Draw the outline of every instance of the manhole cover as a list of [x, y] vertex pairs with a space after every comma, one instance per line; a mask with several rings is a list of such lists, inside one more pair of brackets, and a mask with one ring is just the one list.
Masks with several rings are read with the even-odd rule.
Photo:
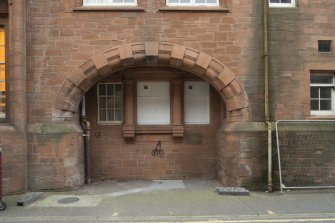
[[79, 198], [75, 197], [66, 197], [68, 198], [64, 198], [57, 201], [57, 203], [63, 204], [67, 204], [74, 203], [79, 201]]

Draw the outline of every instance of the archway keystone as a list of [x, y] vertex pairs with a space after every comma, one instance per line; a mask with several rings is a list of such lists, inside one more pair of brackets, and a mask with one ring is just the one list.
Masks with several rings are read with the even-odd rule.
[[216, 59], [205, 53], [179, 44], [160, 42], [142, 42], [140, 43], [123, 44], [108, 49], [91, 57], [83, 63], [67, 77], [59, 91], [55, 104], [55, 108], [65, 112], [76, 112], [82, 96], [95, 84], [100, 80], [113, 73], [127, 68], [159, 66], [172, 67], [189, 72], [207, 81], [217, 90], [224, 101], [228, 112], [228, 119], [234, 120], [237, 116], [239, 121], [244, 121], [249, 120], [249, 106], [247, 96], [243, 88], [232, 71], [227, 67]]

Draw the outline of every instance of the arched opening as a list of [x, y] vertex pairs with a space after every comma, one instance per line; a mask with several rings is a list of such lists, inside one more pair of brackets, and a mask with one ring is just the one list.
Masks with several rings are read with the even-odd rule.
[[141, 42], [143, 43], [124, 44], [111, 48], [93, 56], [87, 60], [69, 75], [64, 82], [57, 95], [55, 107], [61, 114], [54, 114], [56, 117], [67, 112], [76, 112], [82, 97], [89, 89], [99, 81], [112, 73], [122, 70], [137, 67], [148, 67], [163, 66], [170, 67], [189, 72], [210, 83], [217, 91], [225, 103], [227, 110], [228, 118], [239, 116], [239, 121], [244, 120], [249, 120], [248, 101], [246, 94], [233, 72], [227, 67], [214, 58], [207, 54], [191, 48], [178, 44], [155, 42]]
[[[86, 116], [90, 123], [90, 159], [92, 179], [187, 179], [191, 178], [210, 179], [216, 179], [217, 173], [217, 132], [225, 119], [225, 106], [216, 90], [200, 78], [187, 72], [172, 68], [164, 67], [153, 67], [149, 68], [130, 68], [112, 74], [101, 80], [90, 89], [85, 95], [86, 103]], [[129, 127], [133, 127], [133, 136], [129, 131]]]
[[[57, 95], [53, 118], [65, 120], [77, 112], [82, 96], [86, 94], [88, 110], [88, 117], [92, 123], [91, 138], [91, 144], [93, 155], [91, 156], [93, 177], [104, 178], [159, 179], [194, 178], [214, 178], [219, 175], [223, 180], [222, 174], [237, 183], [239, 163], [236, 158], [239, 151], [230, 151], [226, 158], [222, 157], [222, 143], [218, 143], [219, 127], [224, 122], [249, 121], [249, 107], [246, 93], [232, 71], [217, 60], [207, 54], [185, 46], [177, 44], [154, 42], [126, 44], [113, 47], [91, 57], [82, 64], [67, 77]], [[201, 125], [186, 123], [186, 99], [185, 88], [197, 83], [205, 83], [199, 85], [202, 90], [208, 86], [209, 114], [208, 122]], [[153, 123], [146, 123], [145, 116], [153, 117], [153, 113], [145, 109], [151, 106], [155, 100], [160, 103], [166, 100], [169, 104], [158, 109], [160, 114], [167, 107], [166, 118]], [[141, 97], [140, 87], [146, 89], [153, 87], [154, 92], [168, 92], [166, 96], [160, 94], [153, 100]], [[121, 99], [123, 103], [118, 107], [105, 107], [108, 102], [106, 98], [117, 94], [117, 92], [123, 92]], [[165, 161], [152, 155], [152, 151], [159, 146], [164, 150]], [[224, 168], [228, 165], [234, 171], [228, 171]], [[144, 117], [139, 115], [144, 107]], [[232, 181], [227, 180], [227, 185], [233, 185]], [[110, 90], [111, 95], [105, 93]], [[105, 104], [99, 107], [99, 103]]]

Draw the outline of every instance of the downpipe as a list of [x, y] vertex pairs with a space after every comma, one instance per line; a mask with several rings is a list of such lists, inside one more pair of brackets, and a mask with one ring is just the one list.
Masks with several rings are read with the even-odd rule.
[[264, 61], [264, 106], [265, 118], [265, 122], [267, 129], [267, 139], [268, 161], [268, 183], [267, 188], [268, 192], [272, 192], [273, 188], [272, 165], [272, 126], [270, 121], [269, 108], [269, 57], [268, 36], [268, 8], [269, 10], [268, 0], [263, 0], [263, 39]]
[[91, 180], [90, 163], [90, 132], [91, 128], [90, 127], [90, 123], [87, 119], [86, 114], [86, 104], [85, 97], [84, 95], [81, 104], [80, 123], [81, 126], [83, 131], [84, 155], [84, 162], [85, 180], [85, 184], [90, 184]]

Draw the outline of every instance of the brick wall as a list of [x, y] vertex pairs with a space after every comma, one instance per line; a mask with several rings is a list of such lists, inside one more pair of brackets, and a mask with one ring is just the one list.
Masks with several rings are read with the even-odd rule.
[[[137, 134], [133, 143], [127, 142], [123, 136], [123, 125], [109, 125], [97, 124], [97, 90], [95, 85], [86, 95], [87, 105], [87, 112], [88, 118], [91, 123], [91, 138], [90, 149], [91, 151], [92, 177], [96, 179], [175, 179], [192, 178], [215, 179], [217, 171], [217, 153], [216, 134], [222, 118], [222, 105], [220, 97], [214, 89], [211, 89], [210, 116], [210, 125], [185, 125], [184, 138], [173, 138], [171, 134], [155, 134], [151, 133]], [[164, 151], [164, 158], [153, 157], [151, 153], [156, 146], [159, 140], [161, 143], [161, 147]], [[200, 136], [202, 141], [196, 144], [187, 138], [193, 135]], [[107, 78], [106, 82], [113, 81], [113, 78]], [[127, 70], [121, 73], [128, 74]], [[154, 79], [155, 75], [150, 78]]]
[[310, 74], [312, 70], [321, 71], [334, 71], [335, 67], [333, 63], [335, 57], [334, 50], [330, 53], [318, 53], [318, 40], [330, 40], [335, 41], [334, 17], [332, 12], [335, 2], [323, 0], [318, 2], [307, 0], [297, 1], [299, 7], [286, 9], [270, 8], [270, 15], [269, 31], [270, 45], [271, 99], [272, 120], [285, 119], [302, 119], [309, 118], [310, 114], [310, 110], [309, 99], [310, 95], [309, 90]]
[[[270, 9], [269, 31], [270, 43], [270, 50], [271, 112], [272, 120], [285, 119], [334, 119], [334, 116], [320, 117], [310, 115], [310, 75], [312, 71], [319, 71], [335, 72], [334, 60], [335, 58], [334, 48], [331, 53], [318, 53], [318, 40], [331, 40], [334, 44], [335, 38], [335, 30], [333, 10], [335, 2], [324, 0], [320, 1], [300, 0], [296, 8], [274, 8]], [[282, 149], [283, 177], [285, 186], [322, 185], [329, 185], [334, 184], [333, 175], [335, 167], [333, 161], [333, 146], [329, 144], [329, 140], [320, 140], [329, 134], [334, 135], [334, 128], [327, 133], [323, 131], [328, 125], [318, 124], [318, 133], [314, 132], [312, 137], [312, 132], [303, 130], [307, 124], [300, 124], [299, 130], [294, 132], [286, 132], [287, 137]], [[303, 144], [308, 142], [308, 146]], [[315, 140], [310, 142], [311, 138]], [[318, 140], [313, 137], [317, 136]]]
[[[31, 0], [29, 7], [28, 34], [28, 52], [29, 60], [27, 89], [29, 102], [28, 109], [28, 116], [30, 136], [29, 143], [31, 152], [33, 148], [41, 148], [45, 153], [34, 153], [29, 165], [45, 169], [43, 160], [48, 153], [52, 157], [49, 161], [55, 166], [59, 165], [63, 169], [63, 164], [57, 164], [57, 151], [63, 143], [55, 143], [56, 136], [51, 140], [50, 146], [45, 147], [37, 139], [43, 136], [33, 126], [51, 123], [54, 104], [56, 93], [66, 77], [84, 61], [89, 57], [105, 49], [119, 44], [148, 41], [167, 42], [182, 44], [196, 49], [206, 53], [217, 59], [232, 70], [245, 87], [249, 99], [252, 121], [259, 121], [263, 120], [263, 99], [261, 51], [262, 40], [261, 29], [261, 3], [255, 0], [241, 1], [220, 1], [221, 6], [229, 8], [229, 13], [209, 11], [188, 12], [182, 11], [158, 11], [165, 5], [165, 1], [138, 0], [139, 7], [143, 7], [145, 11], [71, 11], [78, 1], [53, 1]], [[184, 141], [177, 143], [173, 141], [171, 135], [137, 135], [135, 144], [125, 144], [120, 126], [99, 126], [91, 117], [92, 129], [92, 175], [98, 178], [122, 177], [137, 178], [174, 178], [191, 177], [212, 178], [216, 177], [217, 149], [217, 129], [222, 120], [218, 118], [219, 109], [214, 108], [221, 103], [217, 94], [212, 100], [215, 120], [211, 126], [203, 128], [185, 126], [185, 135], [195, 132], [203, 134], [203, 144], [195, 146], [189, 145]], [[162, 140], [162, 146], [166, 154], [164, 159], [153, 158], [150, 153], [155, 146], [158, 140]], [[40, 187], [32, 183], [50, 170], [31, 171], [29, 177], [32, 187]], [[70, 145], [70, 150], [78, 151], [77, 145]], [[93, 98], [94, 87], [87, 96]], [[49, 187], [48, 183], [39, 186]], [[57, 178], [62, 175], [57, 173]]]

